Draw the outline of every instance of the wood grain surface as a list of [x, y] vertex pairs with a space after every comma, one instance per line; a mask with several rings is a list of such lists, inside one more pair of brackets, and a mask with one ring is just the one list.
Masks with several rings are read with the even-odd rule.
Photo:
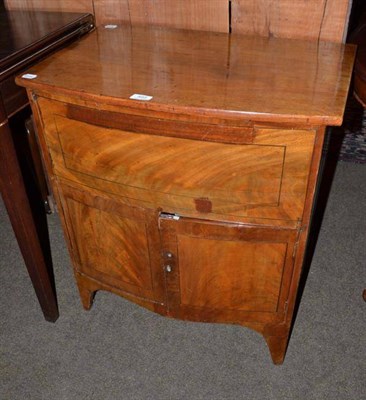
[[[180, 122], [169, 121], [168, 125], [159, 124], [160, 134], [149, 135], [127, 130], [108, 129], [61, 116], [69, 113], [70, 106], [40, 98], [38, 101], [42, 108], [43, 119], [46, 124], [46, 139], [56, 174], [71, 181], [143, 202], [151, 208], [163, 207], [164, 211], [181, 213], [193, 216], [201, 215], [210, 219], [231, 217], [243, 222], [253, 218], [269, 223], [273, 220], [281, 220], [289, 225], [301, 219], [314, 143], [315, 130], [293, 130], [253, 127], [254, 135], [249, 137], [247, 143], [228, 143], [232, 127], [216, 127], [215, 143], [210, 141], [208, 132], [196, 140], [174, 136], [174, 123], [178, 131]], [[84, 109], [85, 120], [93, 113], [93, 109]], [[121, 114], [115, 121], [128, 119], [128, 115]], [[209, 209], [199, 207], [203, 200]], [[171, 137], [165, 137], [167, 127]], [[201, 124], [198, 129], [205, 131]], [[235, 127], [239, 130], [248, 127]]]
[[259, 314], [274, 313], [283, 313], [290, 282], [289, 278], [293, 265], [293, 248], [296, 237], [296, 230], [277, 229], [255, 226], [242, 226], [194, 219], [182, 218], [176, 221], [162, 217], [160, 224], [164, 246], [164, 251], [172, 254], [172, 260], [168, 260], [172, 267], [172, 271], [167, 273], [168, 306], [170, 315], [189, 320], [191, 315], [209, 318], [210, 313], [219, 321], [226, 312], [232, 315], [236, 313], [237, 318], [244, 324], [249, 312], [255, 312]]
[[269, 37], [276, 37], [293, 38], [315, 40], [325, 40], [335, 42], [340, 42], [345, 41], [349, 14], [351, 6], [349, 0], [311, 0], [303, 1], [281, 0], [232, 0], [232, 22], [231, 24], [233, 32], [258, 35]]
[[[109, 290], [161, 314], [184, 320], [235, 323], [255, 329], [264, 336], [275, 364], [283, 363], [293, 318], [293, 314], [304, 255], [326, 123], [337, 124], [341, 122], [352, 69], [355, 48], [338, 44], [157, 28], [133, 27], [126, 25], [113, 30], [100, 29], [78, 44], [40, 64], [31, 71], [38, 75], [34, 80], [18, 79], [19, 83], [27, 87], [40, 134], [40, 143], [59, 208], [73, 263], [83, 305], [89, 310], [95, 290]], [[132, 93], [152, 95], [148, 102], [129, 99]]]
[[96, 24], [97, 26], [107, 24], [117, 24], [121, 22], [130, 22], [129, 0], [91, 0], [93, 3], [95, 15]]
[[229, 4], [227, 0], [180, 0], [176, 1], [162, 0], [143, 0], [137, 1], [129, 0], [129, 8], [131, 25], [138, 23], [142, 24], [170, 26], [175, 28], [227, 32], [229, 31]]
[[49, 11], [74, 12], [84, 12], [93, 13], [93, 0], [77, 0], [79, 1], [71, 0], [4, 0], [5, 5], [7, 9], [12, 10], [26, 10]]
[[118, 23], [122, 21], [134, 24], [140, 24], [161, 25], [184, 29], [227, 32], [229, 31], [229, 4], [228, 0], [140, 0], [81, 0], [77, 1], [65, 0], [4, 0], [8, 9], [56, 11], [73, 12], [92, 12], [95, 14], [96, 24], [100, 25]]
[[64, 0], [5, 0], [6, 6], [10, 9], [25, 9], [90, 12], [94, 11], [97, 25], [116, 23], [123, 21], [130, 23], [157, 24], [179, 28], [228, 32], [231, 26], [232, 31], [254, 35], [294, 38], [304, 38], [314, 40], [326, 40], [336, 42], [345, 41], [351, 4], [351, 0], [309, 0], [305, 1], [279, 0], [135, 0], [82, 0], [78, 1]]
[[61, 195], [61, 202], [60, 206], [65, 213], [68, 236], [73, 249], [74, 263], [77, 271], [101, 283], [117, 288], [130, 295], [152, 302], [164, 302], [160, 265], [159, 250], [153, 247], [154, 241], [159, 235], [156, 223], [156, 216], [154, 212], [135, 207], [130, 207], [110, 199], [104, 195], [92, 196], [87, 191], [73, 188], [66, 183], [60, 181], [58, 188]]
[[[244, 243], [232, 241], [221, 241], [213, 239], [202, 238], [198, 239], [182, 235], [178, 236], [178, 247], [180, 275], [180, 284], [181, 304], [196, 307], [212, 309], [229, 309], [253, 311], [269, 311], [276, 312], [284, 264], [284, 259], [287, 248], [286, 243]], [[228, 266], [231, 266], [228, 274]]]
[[[92, 33], [75, 45], [52, 56], [46, 61], [28, 71], [38, 75], [37, 79], [30, 81], [19, 79], [18, 83], [33, 89], [53, 91], [53, 87], [58, 87], [57, 94], [72, 94], [84, 100], [97, 101], [101, 96], [104, 104], [112, 104], [136, 109], [175, 114], [195, 114], [238, 118], [257, 121], [339, 125], [342, 120], [354, 58], [354, 47], [324, 42], [300, 41], [206, 32], [173, 30], [164, 28], [130, 27], [126, 25], [113, 30], [101, 29]], [[153, 96], [151, 101], [129, 100], [134, 93]]]

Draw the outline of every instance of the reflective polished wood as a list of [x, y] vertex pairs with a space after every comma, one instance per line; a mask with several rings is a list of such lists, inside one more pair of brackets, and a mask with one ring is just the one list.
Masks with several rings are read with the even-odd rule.
[[11, 9], [46, 10], [76, 12], [94, 12], [97, 26], [124, 21], [129, 23], [156, 24], [178, 28], [213, 31], [226, 32], [243, 33], [243, 34], [317, 40], [325, 40], [335, 42], [344, 42], [347, 31], [348, 18], [353, 0], [310, 0], [302, 1], [280, 0], [77, 0], [5, 0], [6, 6]]
[[32, 174], [32, 163], [28, 164], [24, 153], [19, 152], [19, 148], [27, 148], [24, 120], [30, 116], [29, 105], [25, 90], [14, 83], [15, 74], [29, 66], [51, 52], [79, 37], [85, 30], [89, 30], [93, 20], [91, 15], [83, 14], [68, 14], [36, 12], [7, 12], [0, 5], [0, 163], [0, 191], [6, 207], [22, 254], [45, 318], [50, 321], [55, 321], [58, 317], [58, 310], [52, 274], [52, 268], [45, 211], [42, 198]]
[[[89, 310], [95, 291], [102, 289], [116, 293], [160, 314], [185, 320], [242, 324], [260, 332], [267, 341], [274, 363], [283, 363], [289, 337], [308, 234], [326, 124], [341, 124], [352, 71], [355, 47], [331, 43], [302, 41], [122, 25], [113, 30], [101, 29], [29, 70], [37, 78], [30, 80], [19, 77], [16, 81], [27, 88], [39, 131], [39, 138], [62, 220], [83, 305]], [[130, 99], [133, 94], [152, 96], [147, 100]]]
[[344, 42], [346, 37], [347, 31], [348, 17], [352, 5], [352, 1], [346, 0], [312, 0], [302, 1], [280, 0], [232, 0], [232, 30], [237, 33], [254, 34], [265, 36], [283, 37], [297, 39], [322, 40], [336, 42]]
[[[109, 30], [101, 28], [80, 42], [75, 52], [71, 47], [56, 55], [41, 66], [32, 68], [30, 72], [40, 75], [38, 79], [27, 83], [27, 87], [35, 88], [42, 84], [42, 89], [52, 91], [53, 86], [57, 87], [59, 93], [77, 93], [81, 98], [93, 100], [103, 98], [106, 104], [124, 106], [137, 109], [176, 114], [189, 114], [192, 109], [203, 118], [208, 112], [218, 118], [250, 120], [265, 122], [274, 122], [316, 124], [341, 124], [345, 100], [353, 64], [354, 47], [335, 43], [279, 39], [206, 32], [185, 31], [137, 26], [122, 25], [116, 29]], [[142, 93], [155, 97], [151, 102], [130, 101], [129, 97], [135, 93]], [[80, 80], [80, 67], [86, 72]]]
[[354, 75], [354, 93], [356, 97], [365, 109], [366, 107], [366, 5], [364, 5], [362, 13], [357, 26], [350, 36], [349, 41], [357, 45], [357, 54], [355, 62]]

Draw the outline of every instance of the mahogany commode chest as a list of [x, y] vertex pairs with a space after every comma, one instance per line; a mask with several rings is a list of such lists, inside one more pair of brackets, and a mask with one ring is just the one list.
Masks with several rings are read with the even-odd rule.
[[83, 305], [89, 310], [95, 290], [101, 289], [111, 291], [160, 314], [186, 320], [240, 324], [259, 331], [267, 341], [274, 363], [281, 363], [285, 355], [304, 256], [326, 125], [341, 125], [353, 65], [354, 47], [331, 43], [299, 41], [137, 26], [120, 25], [115, 29], [100, 28], [79, 42], [52, 56], [29, 71], [35, 79], [18, 78], [18, 83], [27, 88], [39, 131], [39, 141], [62, 221]]

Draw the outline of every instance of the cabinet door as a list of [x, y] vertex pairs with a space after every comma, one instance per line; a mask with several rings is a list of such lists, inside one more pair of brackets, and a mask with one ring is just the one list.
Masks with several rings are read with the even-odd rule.
[[58, 186], [73, 258], [74, 266], [77, 272], [102, 284], [101, 288], [107, 288], [112, 291], [117, 290], [119, 294], [136, 297], [140, 299], [152, 302], [163, 303], [163, 278], [160, 266], [159, 243], [159, 234], [157, 226], [157, 214], [150, 210], [130, 206], [122, 202], [123, 199], [117, 201], [91, 189], [84, 189], [81, 185], [77, 188], [63, 183]]
[[254, 322], [272, 322], [284, 315], [293, 268], [294, 246], [297, 236], [296, 230], [236, 224], [219, 223], [172, 216], [161, 214], [160, 224], [166, 280], [169, 314], [174, 317], [194, 320], [241, 323]]

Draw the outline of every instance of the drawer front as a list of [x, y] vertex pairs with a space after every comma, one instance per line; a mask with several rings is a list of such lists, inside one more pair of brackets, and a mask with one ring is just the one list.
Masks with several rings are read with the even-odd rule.
[[[213, 140], [209, 132], [210, 141], [197, 140], [201, 132], [186, 133], [189, 139], [182, 137], [182, 125], [177, 121], [176, 135], [170, 121], [168, 126], [171, 131], [166, 133], [162, 124], [161, 135], [105, 127], [67, 117], [66, 108], [52, 104], [51, 108], [44, 107], [43, 116], [45, 123], [46, 140], [49, 147], [56, 175], [95, 188], [149, 204], [154, 208], [162, 207], [165, 211], [180, 212], [190, 215], [214, 215], [257, 218], [265, 220], [274, 219], [296, 221], [301, 219], [304, 203], [315, 135], [315, 131], [270, 129], [256, 129], [250, 134], [247, 127], [223, 128], [219, 126]], [[243, 130], [242, 141], [238, 140], [240, 130]]]

